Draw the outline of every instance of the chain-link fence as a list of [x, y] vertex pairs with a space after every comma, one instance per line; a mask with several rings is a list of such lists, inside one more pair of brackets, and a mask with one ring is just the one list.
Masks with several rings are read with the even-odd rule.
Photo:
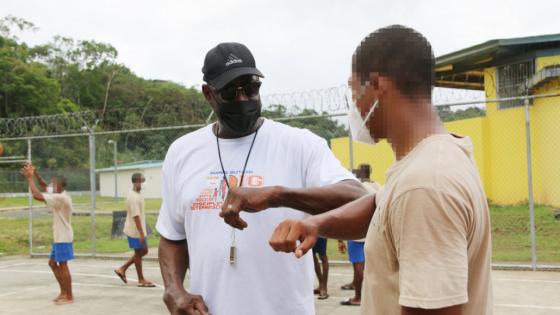
[[[102, 114], [89, 112], [60, 115], [0, 120], [1, 140], [6, 152], [0, 163], [0, 214], [27, 223], [15, 236], [20, 245], [29, 246], [30, 255], [46, 254], [52, 240], [51, 217], [41, 203], [30, 204], [26, 181], [18, 173], [23, 160], [31, 159], [45, 180], [58, 173], [67, 178], [75, 209], [73, 220], [76, 253], [87, 255], [101, 255], [122, 254], [128, 247], [116, 232], [121, 229], [126, 195], [132, 188], [130, 178], [133, 172], [142, 172], [147, 179], [144, 189], [148, 225], [153, 232], [149, 243], [156, 246], [158, 238], [154, 227], [161, 202], [160, 170], [167, 148], [175, 139], [216, 120], [208, 106], [197, 102], [192, 104], [163, 105], [154, 103], [149, 106], [109, 111]], [[530, 77], [518, 70], [519, 79], [510, 69], [501, 74], [502, 80], [508, 74], [511, 81], [523, 81], [523, 85], [494, 79], [498, 70], [488, 74], [488, 83], [485, 91], [477, 91], [435, 88], [433, 101], [448, 130], [471, 137], [475, 151], [475, 158], [492, 210], [495, 261], [531, 261], [536, 268], [536, 247], [543, 251], [543, 262], [560, 262], [558, 243], [550, 239], [549, 231], [556, 223], [552, 217], [560, 201], [560, 166], [556, 161], [560, 148], [557, 123], [560, 113], [560, 84], [554, 80], [533, 84]], [[395, 157], [386, 142], [371, 148], [348, 140], [346, 117], [351, 95], [347, 86], [297, 93], [263, 96], [263, 116], [295, 126], [309, 129], [330, 141], [333, 152], [347, 168], [354, 168], [364, 162], [373, 166], [373, 179], [384, 183], [384, 173]]]

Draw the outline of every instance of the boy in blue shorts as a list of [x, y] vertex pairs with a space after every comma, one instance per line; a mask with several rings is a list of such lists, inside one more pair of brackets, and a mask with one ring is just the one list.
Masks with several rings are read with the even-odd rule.
[[[72, 200], [65, 190], [67, 184], [65, 176], [54, 176], [51, 180], [50, 184], [43, 180], [31, 162], [27, 162], [24, 166], [21, 171], [27, 180], [34, 199], [45, 202], [48, 208], [53, 214], [53, 243], [49, 261], [49, 265], [53, 272], [60, 287], [60, 294], [52, 301], [57, 305], [69, 304], [73, 303], [73, 298], [71, 277], [68, 265], [68, 261], [74, 259], [73, 248], [73, 230], [71, 225], [72, 205]], [[43, 193], [38, 189], [33, 179], [35, 176], [43, 190], [48, 193]]]
[[[340, 302], [341, 305], [356, 306], [361, 306], [361, 291], [364, 274], [365, 260], [364, 249], [365, 239], [361, 239], [359, 240], [348, 240], [348, 244], [347, 248], [349, 260], [352, 263], [354, 274], [352, 283], [341, 286], [341, 290], [354, 290], [355, 294], [353, 298], [349, 298]], [[379, 185], [377, 183], [371, 182], [371, 168], [369, 164], [360, 164], [359, 167], [355, 172], [356, 177], [361, 181], [364, 188], [371, 194], [375, 193], [379, 189]], [[339, 239], [339, 250], [342, 252], [346, 251], [346, 245]]]
[[134, 250], [134, 255], [122, 266], [114, 271], [123, 282], [127, 283], [126, 272], [129, 267], [134, 263], [138, 276], [138, 287], [156, 287], [153, 283], [145, 279], [142, 270], [142, 259], [148, 252], [148, 245], [146, 235], [146, 228], [144, 208], [145, 207], [144, 198], [141, 193], [142, 185], [145, 179], [141, 173], [134, 173], [132, 176], [133, 190], [129, 192], [126, 202], [127, 206], [127, 216], [124, 227], [124, 234], [127, 235], [129, 247]]
[[327, 253], [327, 239], [319, 237], [315, 245], [312, 250], [313, 254], [313, 259], [315, 271], [319, 284], [318, 288], [314, 290], [314, 294], [317, 294], [320, 300], [329, 298], [327, 284], [328, 286], [328, 281], [329, 265]]

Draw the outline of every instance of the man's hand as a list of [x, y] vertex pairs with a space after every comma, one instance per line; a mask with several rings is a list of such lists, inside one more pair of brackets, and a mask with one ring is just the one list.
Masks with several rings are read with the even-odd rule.
[[171, 315], [210, 315], [208, 308], [205, 304], [201, 295], [192, 295], [185, 291], [171, 290], [166, 290], [164, 294], [164, 301]]
[[146, 245], [145, 236], [141, 235], [140, 238], [140, 242], [142, 245]]
[[239, 213], [242, 211], [253, 213], [267, 209], [274, 206], [272, 199], [274, 197], [276, 188], [272, 187], [252, 188], [237, 187], [229, 190], [228, 194], [223, 204], [222, 209], [219, 215], [223, 218], [225, 222], [235, 228], [242, 230], [248, 226], [246, 222], [240, 217]]
[[347, 249], [346, 244], [344, 241], [340, 240], [338, 240], [338, 249], [341, 254], [346, 254]]
[[28, 162], [21, 168], [20, 172], [27, 180], [32, 179], [35, 173], [35, 169], [31, 162]]
[[[318, 235], [318, 227], [309, 220], [285, 220], [277, 226], [269, 242], [270, 246], [276, 251], [289, 252], [295, 252], [296, 257], [300, 258], [304, 255], [315, 245]], [[299, 240], [299, 246], [297, 243]]]

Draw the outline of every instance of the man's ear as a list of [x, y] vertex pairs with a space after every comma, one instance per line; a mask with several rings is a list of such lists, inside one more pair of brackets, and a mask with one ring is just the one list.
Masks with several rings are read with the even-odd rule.
[[376, 72], [371, 72], [369, 78], [368, 83], [373, 90], [374, 90], [376, 94], [378, 99], [382, 97], [385, 94], [391, 89], [395, 87], [392, 81], [389, 77], [382, 75]]
[[368, 79], [366, 82], [367, 87], [369, 88], [373, 88], [374, 90], [378, 90], [379, 88], [379, 79], [380, 77], [378, 72], [371, 72], [368, 77]]

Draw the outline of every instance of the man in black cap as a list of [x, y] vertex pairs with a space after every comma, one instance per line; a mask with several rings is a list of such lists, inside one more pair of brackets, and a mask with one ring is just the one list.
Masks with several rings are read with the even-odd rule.
[[[313, 283], [313, 265], [311, 254], [301, 260], [271, 251], [265, 239], [283, 219], [303, 219], [307, 214], [317, 214], [347, 203], [364, 195], [365, 191], [350, 173], [341, 166], [328, 147], [326, 141], [307, 130], [295, 128], [261, 117], [261, 102], [259, 92], [263, 75], [256, 67], [252, 54], [244, 45], [237, 43], [221, 43], [207, 53], [203, 69], [205, 85], [201, 89], [218, 118], [217, 122], [186, 135], [175, 141], [168, 150], [162, 170], [163, 186], [163, 202], [157, 225], [161, 238], [159, 253], [160, 266], [165, 285], [164, 300], [171, 314], [314, 314]], [[191, 270], [189, 291], [184, 290], [183, 283], [187, 267]]]

